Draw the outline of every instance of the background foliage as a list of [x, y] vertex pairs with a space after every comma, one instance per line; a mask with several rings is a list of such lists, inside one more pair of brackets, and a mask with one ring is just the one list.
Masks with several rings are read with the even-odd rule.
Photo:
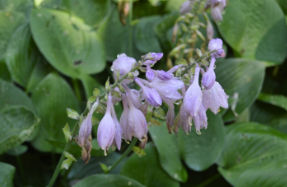
[[[66, 143], [62, 130], [67, 122], [70, 126], [78, 125], [66, 116], [66, 108], [72, 108], [80, 113], [84, 108], [87, 100], [95, 87], [102, 89], [105, 81], [111, 74], [110, 70], [111, 62], [121, 53], [125, 53], [138, 59], [147, 52], [162, 52], [166, 55], [157, 66], [167, 70], [166, 57], [175, 46], [172, 40], [172, 32], [175, 21], [179, 15], [178, 11], [183, 0], [135, 0], [133, 4], [133, 20], [131, 30], [120, 22], [117, 6], [119, 1], [95, 0], [0, 0], [0, 162], [0, 186], [8, 187], [15, 186], [44, 186], [48, 184], [60, 155]], [[213, 23], [216, 36], [223, 39], [226, 47], [227, 57], [215, 63], [217, 79], [229, 96], [230, 109], [221, 111], [218, 116], [208, 112], [209, 127], [199, 136], [193, 131], [187, 136], [181, 129], [177, 135], [168, 134], [164, 123], [149, 127], [149, 141], [142, 155], [136, 152], [126, 158], [109, 174], [103, 174], [100, 163], [111, 165], [118, 159], [128, 145], [124, 144], [121, 152], [110, 151], [106, 157], [97, 145], [97, 140], [93, 140], [92, 158], [88, 164], [84, 164], [80, 158], [80, 148], [74, 143], [70, 152], [78, 160], [67, 170], [62, 170], [54, 186], [113, 186], [120, 187], [129, 186], [142, 187], [171, 186], [286, 186], [287, 182], [287, 79], [286, 75], [287, 71], [287, 4], [285, 0], [229, 0], [221, 22]], [[129, 49], [129, 40], [133, 40], [131, 53]], [[119, 113], [122, 106], [117, 106]], [[102, 119], [98, 113], [97, 118]]]

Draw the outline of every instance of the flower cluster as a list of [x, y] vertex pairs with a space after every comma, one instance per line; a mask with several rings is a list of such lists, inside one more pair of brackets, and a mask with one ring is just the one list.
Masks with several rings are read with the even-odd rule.
[[[164, 104], [168, 107], [166, 117], [166, 122], [169, 133], [173, 130], [176, 134], [180, 125], [187, 134], [191, 129], [192, 120], [198, 133], [201, 128], [207, 128], [207, 119], [206, 110], [209, 109], [216, 114], [220, 107], [228, 108], [227, 96], [218, 82], [216, 82], [216, 76], [214, 70], [216, 58], [225, 57], [221, 39], [214, 39], [209, 42], [208, 48], [209, 52], [206, 58], [210, 60], [209, 67], [203, 68], [201, 62], [190, 63], [189, 65], [183, 64], [177, 65], [167, 71], [152, 69], [153, 65], [163, 57], [163, 53], [149, 53], [143, 56], [141, 60], [137, 62], [134, 58], [129, 57], [124, 54], [118, 55], [117, 59], [113, 61], [111, 69], [116, 83], [111, 86], [106, 86], [107, 92], [106, 110], [104, 116], [100, 122], [98, 127], [97, 136], [98, 144], [105, 152], [109, 149], [111, 145], [115, 145], [120, 151], [121, 145], [121, 138], [129, 142], [134, 137], [140, 140], [144, 146], [147, 140], [149, 116], [149, 112], [156, 108], [160, 107]], [[101, 101], [96, 101], [91, 108], [87, 116], [83, 121], [79, 133], [78, 142], [80, 146], [84, 145], [91, 133], [92, 123], [92, 115], [96, 108], [105, 102]], [[123, 107], [123, 111], [119, 120], [117, 118], [113, 104], [122, 102]], [[175, 115], [175, 103], [182, 100], [179, 114]], [[146, 79], [139, 77], [139, 70], [145, 73]], [[199, 76], [202, 73], [201, 86], [199, 84]], [[138, 90], [132, 88], [135, 84], [141, 89]], [[188, 77], [189, 82], [183, 81], [184, 77]]]

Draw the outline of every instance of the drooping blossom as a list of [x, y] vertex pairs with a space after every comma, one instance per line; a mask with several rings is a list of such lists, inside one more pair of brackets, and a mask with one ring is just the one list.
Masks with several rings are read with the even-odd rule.
[[219, 110], [220, 107], [227, 108], [228, 108], [228, 97], [219, 83], [215, 81], [215, 82], [212, 88], [203, 92], [203, 105], [205, 109], [209, 109], [208, 108], [215, 114], [217, 114]]
[[131, 127], [130, 127], [128, 122], [129, 118], [129, 109], [127, 101], [125, 94], [124, 93], [122, 101], [123, 105], [123, 111], [120, 118], [120, 124], [123, 130], [122, 137], [123, 139], [128, 140], [130, 141], [132, 138], [132, 131]]
[[196, 116], [200, 108], [202, 100], [202, 92], [198, 82], [199, 77], [200, 67], [196, 67], [195, 70], [194, 79], [192, 83], [189, 87], [186, 92], [183, 100], [183, 104], [185, 108], [192, 116]]
[[211, 15], [214, 21], [222, 21], [222, 13], [226, 5], [226, 0], [207, 0], [207, 6], [210, 6], [211, 8]]
[[123, 131], [119, 122], [117, 118], [117, 117], [113, 104], [112, 107], [111, 111], [112, 117], [114, 121], [116, 129], [115, 136], [113, 143], [118, 149], [119, 151], [121, 148], [121, 140]]
[[111, 115], [112, 103], [112, 98], [110, 94], [109, 94], [107, 103], [107, 107], [106, 112], [104, 116], [100, 122], [98, 128], [97, 135], [98, 145], [106, 152], [112, 144], [114, 140], [117, 129], [114, 120]]
[[98, 105], [98, 101], [94, 103], [89, 112], [87, 116], [82, 123], [80, 127], [78, 139], [78, 144], [82, 147], [83, 147], [85, 143], [88, 139], [91, 134], [92, 128], [92, 117], [95, 110], [97, 109]]
[[214, 31], [213, 26], [209, 20], [207, 23], [207, 26], [206, 31], [208, 40], [212, 40], [214, 36]]
[[152, 88], [147, 87], [141, 82], [139, 78], [134, 78], [135, 82], [141, 87], [143, 95], [143, 98], [150, 104], [155, 107], [158, 107], [162, 105], [162, 100], [160, 96], [156, 90]]
[[183, 2], [181, 6], [179, 11], [182, 15], [190, 12], [192, 8], [191, 5], [192, 5], [192, 1], [190, 0]]
[[212, 58], [210, 62], [209, 68], [208, 69], [204, 74], [202, 78], [202, 85], [206, 88], [204, 89], [209, 90], [214, 84], [216, 77], [214, 70], [215, 58]]
[[213, 52], [211, 54], [211, 57], [215, 58], [224, 57], [225, 55], [224, 49], [221, 47], [223, 47], [223, 43], [221, 39], [217, 38], [218, 39], [214, 39], [210, 40], [209, 45], [208, 43], [208, 48], [209, 52]]
[[200, 136], [200, 129], [205, 128], [206, 130], [207, 126], [207, 119], [206, 110], [203, 105], [201, 105], [199, 110], [198, 115], [194, 116], [193, 119], [193, 121], [197, 132]]

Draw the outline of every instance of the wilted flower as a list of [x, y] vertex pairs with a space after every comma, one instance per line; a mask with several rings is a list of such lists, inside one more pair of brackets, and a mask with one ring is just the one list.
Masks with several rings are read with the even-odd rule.
[[210, 62], [209, 68], [208, 69], [204, 74], [202, 78], [202, 83], [205, 88], [206, 89], [208, 90], [209, 89], [213, 86], [215, 81], [216, 77], [214, 70], [215, 58], [212, 58]]
[[110, 94], [109, 94], [107, 103], [107, 107], [106, 112], [104, 116], [99, 124], [97, 134], [98, 145], [105, 151], [105, 155], [106, 153], [106, 152], [112, 144], [114, 140], [116, 131], [117, 131], [116, 125], [111, 115], [112, 103], [112, 98]]
[[187, 90], [184, 97], [183, 102], [184, 107], [192, 116], [196, 116], [200, 108], [202, 100], [202, 92], [200, 87], [198, 83], [200, 67], [196, 67], [195, 70], [194, 80]]
[[228, 97], [225, 93], [223, 89], [219, 83], [215, 81], [215, 82], [212, 88], [203, 92], [203, 105], [205, 109], [211, 108], [210, 109], [215, 115], [219, 110], [220, 106], [224, 108], [228, 108]]
[[179, 11], [181, 15], [182, 13], [182, 15], [190, 12], [192, 8], [191, 6], [192, 4], [193, 3], [189, 0], [190, 1], [185, 1], [181, 6]]
[[[133, 58], [126, 56], [126, 54], [122, 54], [118, 55], [117, 59], [113, 61], [113, 66], [112, 64], [111, 69], [114, 73], [113, 74], [115, 80], [117, 80], [127, 74], [133, 67], [136, 62], [137, 61]], [[117, 78], [117, 73], [120, 76], [118, 77]]]
[[222, 48], [223, 44], [222, 40], [218, 38], [216, 39], [214, 39], [210, 40], [209, 45], [208, 43], [208, 48], [209, 52], [215, 51], [212, 54], [211, 52], [211, 57], [217, 58], [222, 57], [226, 56], [225, 55], [224, 49]]
[[143, 98], [150, 104], [155, 107], [157, 107], [161, 106], [162, 102], [161, 98], [157, 91], [155, 89], [144, 86], [142, 82], [141, 82], [139, 78], [134, 78], [135, 82], [142, 88]]

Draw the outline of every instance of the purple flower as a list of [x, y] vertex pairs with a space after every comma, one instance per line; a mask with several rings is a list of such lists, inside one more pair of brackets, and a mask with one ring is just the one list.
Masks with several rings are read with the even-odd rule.
[[134, 78], [135, 82], [142, 88], [143, 98], [150, 104], [155, 107], [158, 107], [162, 105], [162, 101], [160, 96], [156, 90], [155, 89], [144, 86], [142, 82], [141, 82], [139, 78]]
[[112, 98], [110, 94], [109, 93], [107, 104], [107, 109], [105, 114], [100, 123], [98, 127], [97, 136], [98, 144], [105, 152], [106, 155], [106, 152], [112, 144], [114, 140], [117, 129], [116, 130], [116, 125], [113, 118], [112, 118], [111, 114], [112, 102]]
[[212, 40], [214, 36], [214, 30], [212, 25], [210, 21], [208, 21], [206, 30], [207, 34], [207, 38], [210, 40]]
[[146, 65], [151, 65], [155, 63], [160, 60], [163, 56], [163, 53], [158, 53], [153, 52], [146, 54], [143, 59], [145, 60], [143, 64]]
[[133, 58], [126, 56], [126, 54], [121, 54], [119, 55], [118, 55], [117, 59], [113, 61], [113, 66], [112, 64], [111, 69], [114, 73], [113, 74], [115, 80], [117, 80], [118, 79], [117, 74], [119, 74], [119, 78], [120, 78], [127, 74], [132, 68], [136, 62], [137, 61]]
[[203, 104], [204, 108], [208, 109], [209, 108], [215, 115], [219, 110], [220, 106], [224, 108], [228, 108], [228, 97], [225, 93], [223, 89], [219, 83], [215, 81], [215, 82], [212, 88], [203, 92]]
[[215, 51], [212, 54], [211, 52], [211, 57], [215, 58], [224, 57], [225, 55], [224, 49], [222, 48], [223, 44], [222, 40], [218, 38], [216, 39], [214, 39], [210, 40], [209, 45], [208, 43], [208, 48], [209, 52]]
[[158, 61], [163, 57], [163, 53], [159, 53], [151, 52], [150, 55], [152, 56], [152, 60]]
[[200, 108], [202, 100], [202, 92], [200, 87], [198, 83], [200, 67], [196, 67], [195, 69], [195, 73], [193, 83], [190, 85], [185, 94], [183, 101], [184, 108], [193, 116], [196, 116]]
[[171, 73], [163, 71], [164, 70], [158, 70], [156, 71], [157, 77], [161, 80], [166, 80], [164, 81], [169, 80], [173, 78], [173, 75]]
[[207, 126], [207, 119], [206, 110], [202, 104], [199, 110], [198, 115], [194, 116], [193, 119], [193, 120], [196, 130], [199, 135], [201, 134], [200, 131], [200, 129], [205, 128], [206, 130]]
[[216, 77], [214, 70], [215, 58], [212, 58], [210, 64], [209, 68], [208, 69], [204, 74], [202, 78], [202, 83], [206, 90], [209, 90], [214, 84]]
[[123, 84], [123, 85], [125, 89], [129, 94], [129, 98], [130, 98], [134, 106], [139, 109], [141, 108], [142, 104], [140, 97], [140, 91], [138, 91], [134, 89], [129, 89], [127, 85]]
[[207, 2], [207, 6], [211, 6], [211, 15], [214, 21], [222, 21], [222, 13], [224, 9], [224, 8], [226, 5], [226, 0], [208, 0]]
[[[180, 114], [179, 124], [185, 132], [186, 134], [190, 133], [188, 132], [191, 131], [192, 119], [192, 117], [186, 109], [184, 105], [181, 105]], [[177, 129], [174, 129], [175, 133], [177, 133]]]
[[98, 101], [94, 103], [89, 112], [87, 116], [82, 123], [80, 127], [78, 139], [78, 142], [81, 147], [83, 147], [85, 143], [88, 139], [91, 134], [92, 128], [92, 118], [93, 114], [96, 109], [98, 105]]
[[122, 128], [123, 131], [122, 136], [123, 139], [131, 141], [133, 132], [130, 126], [129, 125], [128, 121], [129, 115], [129, 109], [127, 104], [127, 100], [125, 95], [123, 95], [123, 100], [122, 98], [123, 106], [123, 111], [120, 118], [120, 124]]
[[153, 80], [155, 76], [154, 72], [149, 65], [147, 65], [147, 69], [146, 74], [145, 74], [147, 79], [150, 81], [152, 81]]
[[112, 116], [112, 117], [114, 121], [116, 129], [115, 136], [113, 143], [118, 149], [119, 151], [121, 148], [121, 139], [123, 131], [117, 118], [117, 116], [114, 108], [112, 104], [111, 112]]
[[181, 15], [182, 13], [182, 15], [190, 12], [192, 8], [191, 9], [192, 2], [189, 0], [190, 1], [185, 1], [181, 6], [179, 11]]

